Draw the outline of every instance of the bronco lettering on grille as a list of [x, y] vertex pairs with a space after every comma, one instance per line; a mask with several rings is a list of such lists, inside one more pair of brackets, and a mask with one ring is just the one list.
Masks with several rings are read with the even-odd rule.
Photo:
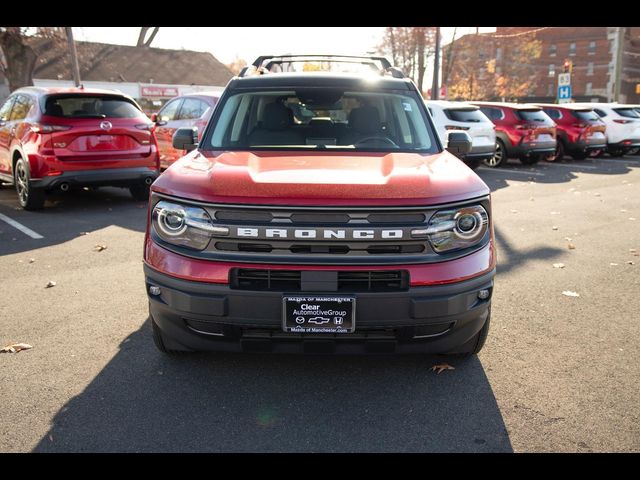
[[354, 239], [358, 240], [365, 239], [382, 239], [397, 240], [403, 238], [404, 233], [402, 229], [305, 229], [283, 228], [260, 228], [237, 227], [236, 232], [237, 237], [260, 238], [301, 239], [318, 239], [329, 240]]

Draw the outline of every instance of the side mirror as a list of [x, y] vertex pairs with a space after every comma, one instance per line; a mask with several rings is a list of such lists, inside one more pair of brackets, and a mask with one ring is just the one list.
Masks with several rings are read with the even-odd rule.
[[156, 113], [152, 113], [150, 117], [151, 121], [155, 123], [158, 121], [158, 114]]
[[191, 151], [197, 148], [198, 144], [198, 127], [191, 127], [189, 128], [181, 128], [177, 129], [173, 136], [172, 140], [172, 144], [175, 149], [182, 150]]
[[450, 131], [448, 138], [448, 143], [446, 149], [451, 153], [458, 157], [461, 157], [467, 154], [471, 149], [472, 144], [472, 140], [468, 133], [461, 131]]

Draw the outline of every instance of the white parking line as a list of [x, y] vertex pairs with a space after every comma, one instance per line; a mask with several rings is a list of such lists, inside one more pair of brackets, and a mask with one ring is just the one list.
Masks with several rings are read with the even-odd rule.
[[12, 219], [3, 214], [0, 213], [0, 219], [34, 239], [41, 239], [45, 237], [35, 232], [27, 227]]
[[499, 168], [495, 168], [479, 167], [479, 170], [496, 173], [512, 174], [517, 174], [531, 176], [545, 176], [545, 174], [543, 173], [531, 171], [524, 171], [512, 169]]

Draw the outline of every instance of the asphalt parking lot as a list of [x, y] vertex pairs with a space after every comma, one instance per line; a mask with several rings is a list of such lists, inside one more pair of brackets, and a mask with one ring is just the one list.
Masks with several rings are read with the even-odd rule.
[[[15, 342], [28, 342], [34, 349], [0, 357], [0, 452], [126, 451], [301, 452], [627, 452], [640, 450], [640, 403], [637, 398], [640, 369], [640, 157], [613, 159], [607, 157], [525, 167], [514, 161], [500, 169], [479, 168], [478, 173], [492, 189], [499, 265], [493, 302], [492, 326], [485, 348], [476, 359], [448, 361], [456, 368], [437, 374], [429, 369], [442, 357], [348, 357], [191, 354], [169, 359], [156, 351], [151, 339], [142, 269], [142, 248], [147, 204], [134, 201], [125, 189], [105, 189], [53, 195], [42, 213], [19, 210], [13, 187], [0, 187], [0, 346]], [[562, 295], [564, 290], [578, 293], [579, 297]]]

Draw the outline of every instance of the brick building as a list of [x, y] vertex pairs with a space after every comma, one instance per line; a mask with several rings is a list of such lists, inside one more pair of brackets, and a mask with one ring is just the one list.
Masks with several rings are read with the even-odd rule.
[[[566, 60], [572, 63], [572, 98], [576, 101], [612, 101], [614, 98], [617, 43], [617, 27], [497, 27], [495, 34], [485, 34], [480, 37], [468, 35], [456, 41], [462, 49], [471, 44], [476, 52], [493, 48], [491, 58], [495, 59], [495, 68], [504, 68], [504, 63], [509, 61], [498, 46], [501, 38], [503, 43], [518, 34], [540, 29], [531, 36], [539, 41], [541, 49], [537, 58], [532, 57], [527, 60], [535, 77], [526, 93], [516, 100], [521, 101], [551, 102], [555, 101], [557, 89], [557, 75], [562, 72]], [[640, 27], [623, 27], [623, 55], [620, 64], [620, 90], [619, 103], [640, 103], [640, 96], [635, 89], [640, 82]], [[481, 76], [486, 72], [486, 61], [478, 62], [474, 75]], [[465, 37], [476, 37], [471, 39]]]

